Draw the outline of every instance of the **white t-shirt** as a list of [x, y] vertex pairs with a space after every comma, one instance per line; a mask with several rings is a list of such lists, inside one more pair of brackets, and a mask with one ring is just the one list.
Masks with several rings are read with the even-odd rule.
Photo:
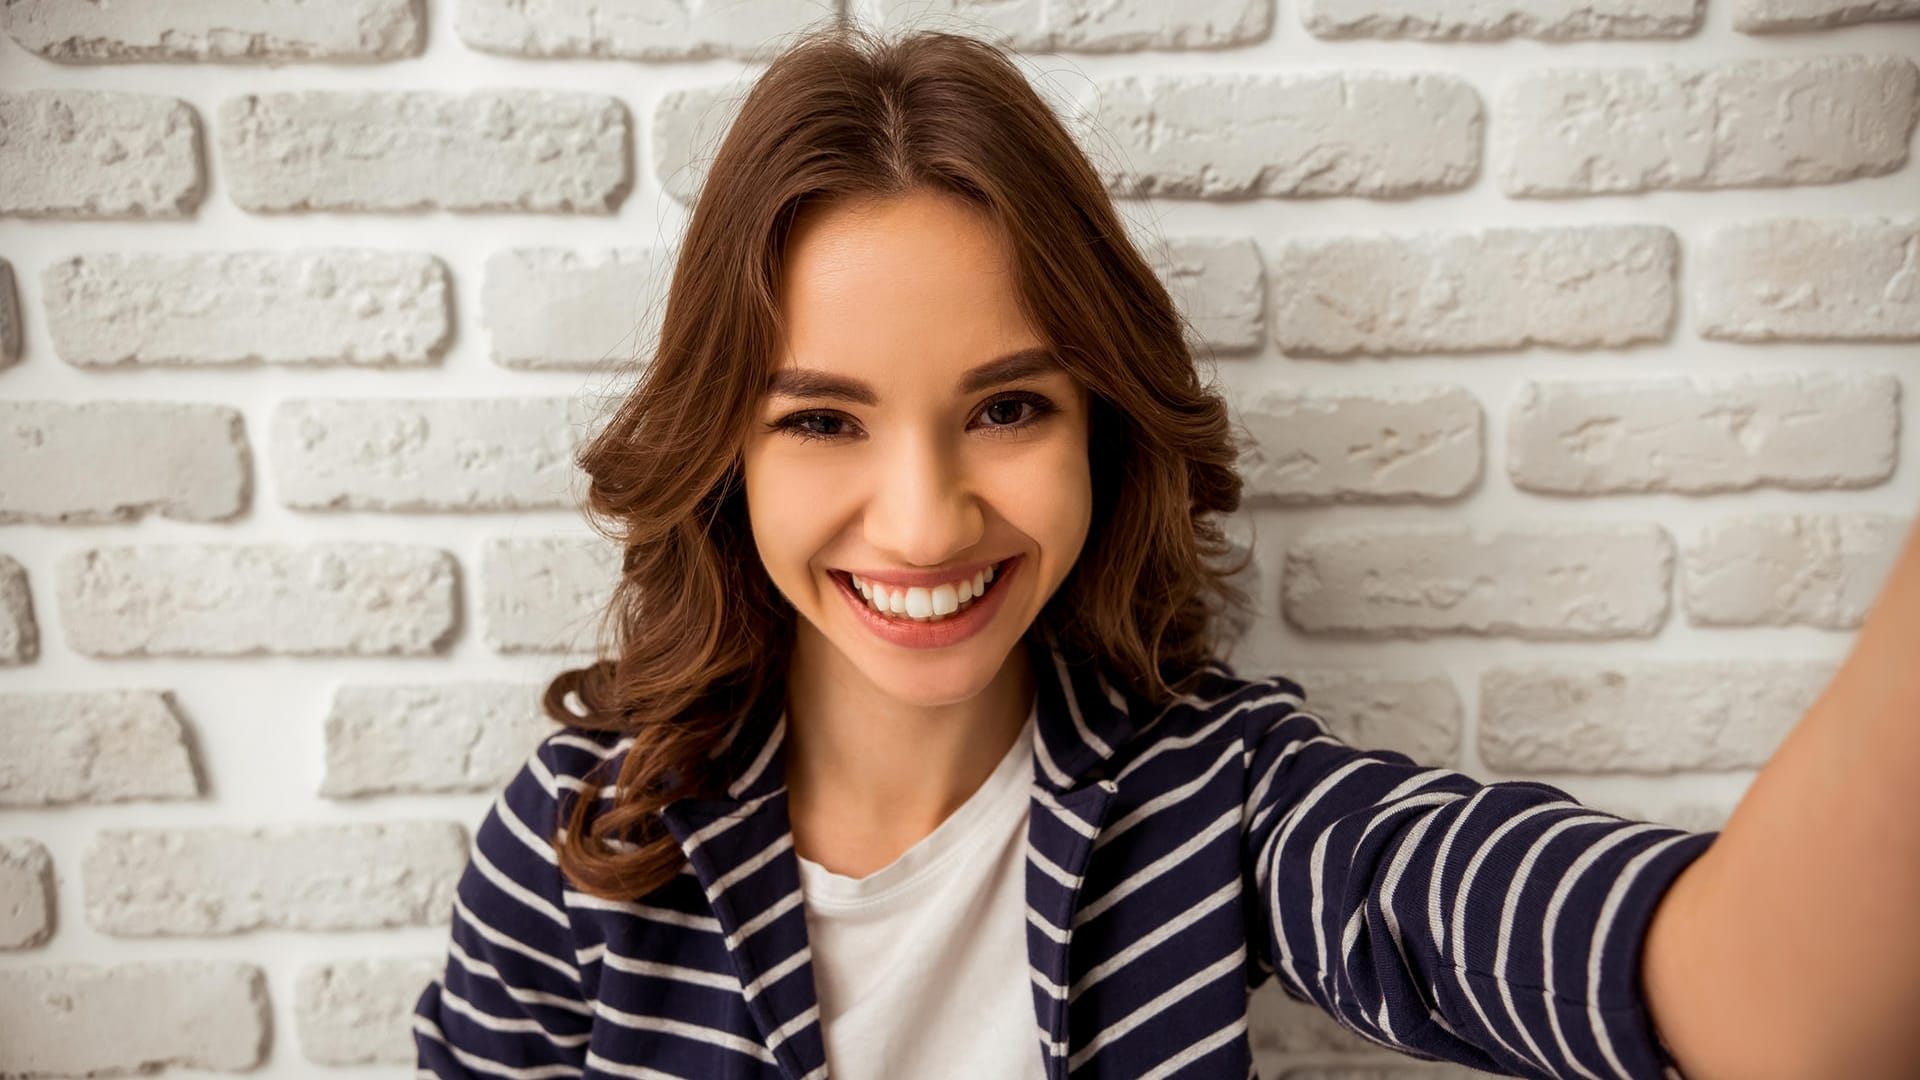
[[801, 857], [800, 875], [830, 1075], [836, 1080], [975, 1078], [1039, 1079], [1044, 1076], [1030, 980], [1025, 931], [1025, 867], [1035, 718], [1031, 713], [1014, 744], [983, 784], [940, 825], [887, 866], [862, 878], [843, 877]]

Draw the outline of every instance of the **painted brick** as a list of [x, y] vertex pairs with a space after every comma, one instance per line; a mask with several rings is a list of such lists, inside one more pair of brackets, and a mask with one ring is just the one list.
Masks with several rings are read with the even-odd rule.
[[1240, 354], [1257, 352], [1264, 338], [1265, 281], [1258, 251], [1252, 239], [1180, 237], [1168, 240], [1164, 246], [1150, 241], [1137, 246], [1190, 324], [1187, 336], [1190, 346], [1197, 350]]
[[684, 87], [666, 90], [659, 96], [651, 119], [648, 158], [654, 163], [656, 178], [667, 195], [690, 206], [697, 198], [714, 155], [745, 98], [745, 92], [735, 84]]
[[1874, 373], [1771, 372], [1716, 379], [1678, 377], [1621, 381], [1577, 381], [1522, 384], [1515, 396], [1508, 426], [1508, 468], [1516, 488], [1569, 495], [1632, 492], [1729, 492], [1765, 485], [1800, 489], [1864, 487], [1880, 483], [1892, 476], [1898, 451], [1900, 383], [1893, 375]]
[[358, 930], [442, 924], [450, 917], [455, 885], [468, 857], [466, 830], [454, 822], [409, 821], [384, 823], [98, 830], [82, 856], [86, 917], [95, 930], [119, 936], [218, 935], [261, 929], [312, 930]]
[[1498, 634], [1537, 639], [1596, 639], [1652, 636], [1667, 620], [1674, 548], [1669, 535], [1655, 524], [1616, 524], [1522, 526], [1481, 537], [1465, 527], [1368, 527], [1314, 530], [1297, 539], [1287, 552], [1282, 592], [1285, 618], [1296, 627], [1311, 633], [1422, 637], [1436, 633]]
[[1458, 762], [1463, 726], [1464, 708], [1453, 682], [1443, 675], [1412, 677], [1382, 669], [1339, 669], [1277, 665], [1273, 669], [1298, 682], [1306, 694], [1306, 709], [1325, 720], [1331, 734], [1357, 747], [1389, 750], [1405, 754], [1421, 764], [1452, 767]]
[[187, 102], [167, 96], [113, 91], [66, 89], [0, 93], [0, 131], [7, 135], [6, 153], [0, 153], [0, 215], [63, 218], [189, 217], [201, 200], [205, 187], [198, 118]]
[[569, 399], [556, 397], [327, 399], [282, 401], [274, 410], [272, 452], [275, 489], [284, 505], [301, 509], [474, 511], [567, 508], [576, 505], [567, 488], [575, 473], [572, 457], [581, 432], [568, 416]]
[[1269, 496], [1286, 503], [1418, 498], [1441, 499], [1462, 495], [1480, 475], [1482, 455], [1482, 416], [1478, 401], [1466, 390], [1453, 386], [1411, 386], [1382, 384], [1357, 390], [1271, 389], [1251, 399], [1237, 416], [1254, 440], [1239, 465], [1249, 495]]
[[1274, 0], [1197, 0], [1172, 6], [1147, 0], [1016, 0], [983, 4], [973, 0], [851, 0], [856, 17], [877, 28], [926, 28], [949, 25], [957, 16], [960, 24], [952, 28], [1027, 52], [1043, 51], [1112, 52], [1144, 50], [1214, 49], [1266, 41], [1272, 32]]
[[1301, 0], [1301, 18], [1309, 33], [1328, 39], [1373, 38], [1406, 38], [1428, 40], [1501, 40], [1516, 37], [1556, 40], [1665, 38], [1689, 36], [1701, 25], [1703, 0]]
[[627, 110], [617, 99], [607, 95], [530, 90], [484, 90], [465, 95], [426, 91], [308, 91], [246, 95], [223, 102], [218, 113], [218, 143], [233, 202], [251, 211], [335, 210], [393, 211], [435, 208], [460, 211], [500, 210], [611, 213], [632, 187]]
[[67, 554], [57, 565], [58, 593], [69, 646], [86, 655], [100, 657], [148, 655], [420, 655], [440, 652], [456, 628], [456, 570], [451, 554], [433, 548], [383, 543], [337, 542], [306, 545], [252, 544], [171, 544], [93, 548]]
[[[1255, 1054], [1282, 1053], [1378, 1053], [1380, 1047], [1347, 1029], [1317, 1005], [1293, 999], [1280, 990], [1277, 978], [1249, 998], [1248, 1039]], [[1260, 1076], [1274, 1075], [1270, 1070], [1260, 1070]]]
[[307, 965], [295, 978], [293, 1017], [302, 1056], [310, 1063], [334, 1066], [369, 1064], [414, 1065], [415, 1047], [411, 1032], [411, 1011], [428, 983], [441, 973], [446, 962], [443, 956], [353, 959]]
[[246, 509], [250, 495], [250, 455], [240, 411], [226, 406], [166, 402], [90, 400], [78, 402], [44, 401], [0, 401], [0, 436], [8, 450], [0, 456], [0, 522], [36, 521], [55, 525], [131, 521], [151, 513], [174, 520], [205, 522], [228, 520]]
[[0, 949], [16, 949], [36, 947], [47, 941], [52, 933], [55, 908], [55, 886], [51, 859], [46, 848], [37, 841], [24, 837], [0, 838]]
[[202, 790], [184, 725], [170, 692], [117, 688], [113, 690], [0, 694], [0, 783], [0, 806], [42, 806], [67, 803], [107, 803], [141, 800], [198, 798]]
[[452, 331], [446, 266], [429, 255], [373, 251], [307, 250], [291, 252], [242, 252], [79, 256], [54, 264], [42, 275], [47, 317], [56, 351], [66, 362], [82, 366], [272, 364], [421, 365], [434, 361], [448, 345]]
[[9, 556], [0, 553], [0, 666], [25, 664], [34, 661], [38, 655], [39, 637], [28, 580], [24, 567]]
[[1838, 670], [1838, 663], [1771, 659], [1757, 660], [1501, 666], [1482, 674], [1478, 750], [1488, 768], [1507, 772], [1660, 773], [1682, 770], [1722, 770], [1755, 768], [1766, 762]]
[[1714, 66], [1660, 65], [1631, 68], [1544, 68], [1510, 81], [1495, 100], [1492, 151], [1500, 187], [1509, 195], [1535, 196], [1826, 183], [1891, 173], [1904, 166], [1920, 105], [1920, 67], [1902, 57], [1845, 55], [1744, 60]]
[[265, 973], [253, 964], [179, 960], [105, 965], [70, 963], [0, 969], [0, 1027], [9, 1037], [0, 1041], [0, 1073], [9, 1076], [91, 1076], [147, 1072], [166, 1067], [228, 1071], [250, 1070], [266, 1062], [271, 1038], [272, 1012]]
[[1733, 10], [1733, 23], [1736, 29], [1750, 33], [1815, 29], [1854, 23], [1920, 17], [1920, 0], [1736, 0]]
[[1780, 218], [1723, 226], [1709, 233], [1694, 261], [1695, 306], [1702, 337], [1733, 341], [1920, 341], [1920, 218], [1830, 217], [1826, 218]]
[[769, 59], [784, 38], [822, 18], [823, 5], [809, 0], [743, 0], [723, 5], [637, 3], [632, 0], [552, 0], [532, 6], [521, 0], [461, 0], [454, 12], [455, 31], [468, 48], [517, 56], [673, 61], [727, 58], [758, 61]]
[[1737, 517], [1718, 522], [1701, 531], [1685, 549], [1683, 589], [1688, 619], [1696, 625], [1735, 626], [1802, 624], [1831, 629], [1858, 629], [1892, 571], [1911, 520], [1890, 515], [1867, 513], [1821, 514], [1774, 514]]
[[1397, 197], [1463, 188], [1478, 175], [1484, 119], [1480, 97], [1468, 82], [1445, 74], [1361, 72], [1331, 74], [1125, 77], [1096, 84], [1084, 104], [1106, 147], [1092, 159], [1109, 190], [1118, 195], [1205, 198], [1332, 196]]
[[602, 614], [606, 610], [620, 573], [620, 550], [599, 537], [564, 537], [491, 540], [483, 547], [481, 571], [486, 643], [501, 653], [592, 651]]
[[489, 332], [493, 360], [504, 367], [528, 369], [590, 369], [648, 359], [658, 337], [675, 251], [626, 248], [584, 253], [552, 248], [530, 248], [499, 251], [487, 260], [481, 298], [481, 319]]
[[539, 704], [545, 686], [500, 682], [461, 683], [339, 686], [325, 723], [326, 770], [319, 794], [337, 798], [392, 792], [481, 792], [501, 788], [546, 736], [559, 729]]
[[1534, 344], [1571, 348], [1611, 347], [1666, 338], [1676, 309], [1677, 239], [1671, 231], [1659, 226], [1602, 225], [1543, 229], [1493, 228], [1480, 230], [1304, 238], [1283, 243], [1268, 264], [1273, 299], [1268, 313], [1278, 346], [1288, 354], [1306, 356], [1427, 353], [1512, 349]]
[[360, 61], [392, 60], [417, 54], [423, 41], [422, 9], [417, 0], [334, 0], [322, 5], [300, 0], [198, 0], [190, 5], [102, 4], [88, 0], [9, 0], [6, 15], [8, 33], [25, 49], [59, 62], [198, 61], [272, 63], [303, 60]]
[[14, 273], [9, 262], [0, 258], [0, 368], [12, 365], [20, 359], [22, 350], [22, 329]]

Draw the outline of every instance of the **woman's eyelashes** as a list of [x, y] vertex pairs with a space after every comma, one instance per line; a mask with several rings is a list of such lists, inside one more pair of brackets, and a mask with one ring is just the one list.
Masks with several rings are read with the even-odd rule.
[[[976, 415], [988, 418], [982, 429], [991, 436], [1002, 436], [1023, 431], [1059, 410], [1049, 398], [1036, 393], [1023, 391], [1000, 395], [985, 403]], [[846, 414], [828, 410], [802, 410], [768, 424], [769, 430], [788, 433], [804, 441], [831, 440], [848, 437], [844, 428], [857, 428]], [[1018, 407], [1025, 407], [1026, 413], [1023, 417]]]

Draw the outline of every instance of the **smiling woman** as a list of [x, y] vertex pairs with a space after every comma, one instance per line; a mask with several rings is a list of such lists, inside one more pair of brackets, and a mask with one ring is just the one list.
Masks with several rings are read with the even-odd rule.
[[1223, 399], [1202, 381], [1172, 298], [1130, 242], [1092, 166], [1004, 52], [968, 37], [918, 33], [887, 41], [844, 27], [800, 40], [756, 82], [715, 157], [680, 250], [656, 354], [634, 394], [581, 454], [593, 515], [626, 552], [608, 620], [609, 658], [553, 680], [545, 706], [568, 727], [544, 741], [483, 821], [456, 901], [447, 969], [417, 1002], [419, 1062], [435, 1076], [864, 1077], [1248, 1077], [1247, 990], [1271, 978], [1380, 1047], [1522, 1075], [1657, 1076], [1670, 1064], [1639, 992], [1639, 949], [1665, 890], [1714, 838], [1592, 811], [1542, 783], [1491, 784], [1336, 740], [1286, 677], [1241, 678], [1219, 658], [1221, 616], [1244, 605], [1220, 519], [1240, 506], [1239, 450]]

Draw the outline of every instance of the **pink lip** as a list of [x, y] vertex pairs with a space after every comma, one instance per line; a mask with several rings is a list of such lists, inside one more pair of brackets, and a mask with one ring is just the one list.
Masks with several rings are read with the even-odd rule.
[[1000, 564], [1003, 560], [989, 560], [945, 570], [921, 571], [866, 570], [850, 568], [840, 568], [865, 580], [891, 586], [910, 587], [917, 586], [929, 588], [942, 584], [953, 583]]
[[[948, 647], [973, 636], [989, 623], [998, 609], [1006, 592], [1003, 583], [1017, 573], [1024, 561], [1024, 556], [1016, 556], [1004, 563], [996, 573], [994, 581], [983, 596], [964, 611], [936, 622], [922, 623], [879, 615], [854, 586], [849, 576], [839, 570], [831, 574], [859, 620], [878, 636], [893, 644], [908, 648], [925, 649]], [[943, 577], [942, 582], [955, 579]]]

